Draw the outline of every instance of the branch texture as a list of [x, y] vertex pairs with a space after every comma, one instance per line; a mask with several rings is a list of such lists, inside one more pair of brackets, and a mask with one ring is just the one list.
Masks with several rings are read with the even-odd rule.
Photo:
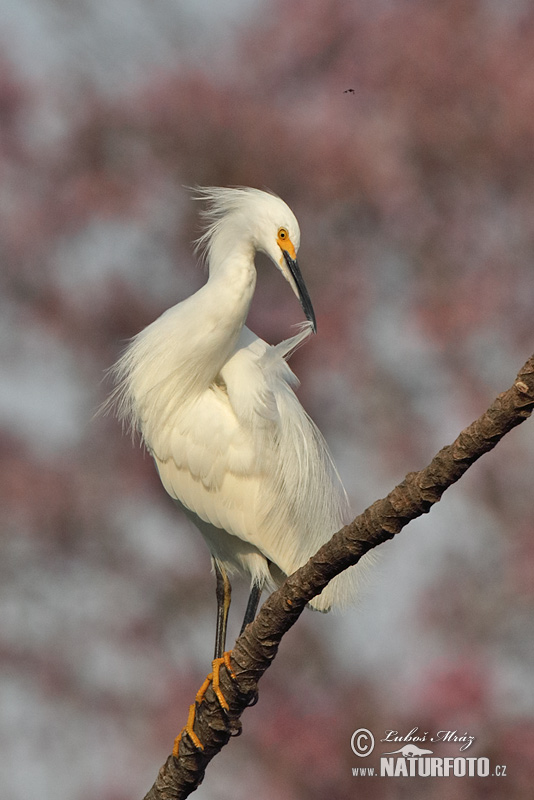
[[454, 442], [440, 450], [425, 469], [410, 474], [384, 498], [377, 501], [336, 534], [301, 568], [289, 577], [282, 586], [267, 599], [254, 622], [249, 625], [237, 641], [232, 652], [231, 661], [235, 676], [232, 680], [225, 669], [221, 670], [221, 685], [230, 710], [223, 712], [211, 688], [207, 692], [204, 700], [197, 708], [194, 729], [203, 745], [204, 750], [197, 750], [186, 735], [181, 740], [178, 759], [171, 755], [160, 770], [156, 781], [144, 800], [180, 800], [189, 796], [202, 781], [207, 764], [241, 728], [240, 718], [245, 708], [256, 700], [258, 681], [274, 659], [281, 639], [297, 620], [309, 600], [321, 591], [332, 578], [350, 566], [356, 564], [366, 552], [392, 538], [410, 521], [429, 511], [433, 504], [439, 501], [444, 491], [459, 479], [475, 461], [495, 446], [505, 434], [529, 417], [534, 407], [534, 355], [520, 371], [513, 385], [505, 392], [499, 395], [487, 411], [461, 432]]

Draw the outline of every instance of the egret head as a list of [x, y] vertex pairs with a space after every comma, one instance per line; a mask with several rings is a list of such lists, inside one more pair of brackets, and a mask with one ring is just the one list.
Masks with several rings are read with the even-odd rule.
[[208, 201], [208, 207], [204, 214], [209, 223], [207, 230], [199, 240], [199, 245], [207, 247], [211, 270], [214, 262], [221, 261], [225, 252], [230, 253], [238, 243], [248, 246], [253, 250], [265, 253], [282, 273], [298, 298], [306, 316], [316, 331], [316, 321], [312, 304], [297, 262], [297, 254], [300, 243], [300, 229], [295, 215], [282, 199], [270, 193], [250, 188], [224, 188], [206, 187], [197, 190], [200, 198]]

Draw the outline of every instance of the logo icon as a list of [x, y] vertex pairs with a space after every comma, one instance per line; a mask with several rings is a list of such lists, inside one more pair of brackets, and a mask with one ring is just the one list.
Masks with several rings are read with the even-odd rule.
[[374, 748], [375, 742], [373, 734], [368, 729], [360, 728], [353, 733], [351, 739], [351, 748], [356, 756], [363, 757], [370, 755]]
[[429, 754], [433, 754], [432, 750], [420, 748], [414, 744], [409, 743], [397, 750], [381, 754], [384, 755], [390, 755], [397, 754], [402, 757], [407, 758], [414, 757], [418, 757]]

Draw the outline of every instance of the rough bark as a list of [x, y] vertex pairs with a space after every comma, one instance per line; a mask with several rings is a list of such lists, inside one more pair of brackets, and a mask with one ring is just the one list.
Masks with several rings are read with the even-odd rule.
[[427, 467], [418, 472], [412, 472], [384, 498], [377, 501], [336, 534], [301, 568], [287, 579], [281, 588], [272, 594], [262, 607], [256, 619], [237, 640], [230, 659], [236, 678], [231, 678], [225, 669], [221, 669], [221, 685], [230, 709], [224, 714], [210, 686], [197, 710], [194, 729], [203, 745], [204, 750], [197, 750], [186, 735], [181, 739], [178, 759], [171, 755], [160, 770], [156, 781], [144, 800], [181, 800], [193, 792], [201, 782], [207, 765], [232, 736], [240, 733], [242, 712], [256, 699], [258, 681], [274, 659], [282, 637], [297, 620], [308, 601], [322, 590], [333, 577], [357, 562], [366, 552], [392, 538], [410, 521], [429, 511], [433, 504], [439, 501], [444, 491], [459, 479], [478, 458], [493, 448], [506, 433], [529, 417], [534, 407], [534, 355], [520, 371], [513, 385], [497, 397], [488, 410], [461, 432], [455, 441], [438, 452]]

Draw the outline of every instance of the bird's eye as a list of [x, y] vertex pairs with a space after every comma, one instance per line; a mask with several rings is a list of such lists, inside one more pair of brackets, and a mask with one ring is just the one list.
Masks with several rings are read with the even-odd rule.
[[287, 239], [289, 235], [287, 230], [284, 228], [280, 228], [278, 232], [278, 238], [282, 240], [283, 240]]

